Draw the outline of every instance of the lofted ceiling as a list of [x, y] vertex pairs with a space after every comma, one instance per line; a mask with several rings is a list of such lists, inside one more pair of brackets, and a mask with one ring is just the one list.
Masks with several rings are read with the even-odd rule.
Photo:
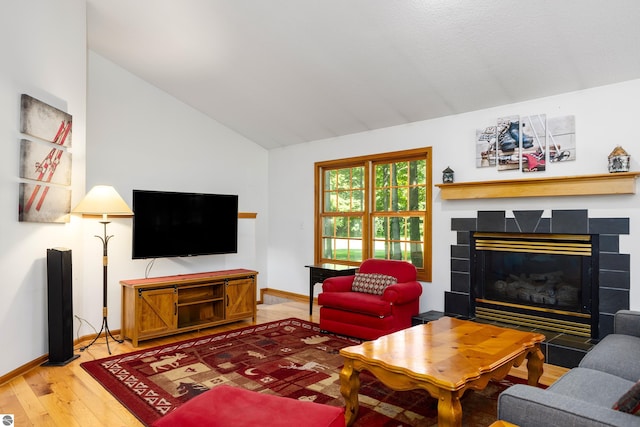
[[640, 78], [640, 1], [634, 0], [272, 0], [87, 0], [88, 46], [93, 51], [262, 146], [269, 149], [471, 111], [479, 109]]

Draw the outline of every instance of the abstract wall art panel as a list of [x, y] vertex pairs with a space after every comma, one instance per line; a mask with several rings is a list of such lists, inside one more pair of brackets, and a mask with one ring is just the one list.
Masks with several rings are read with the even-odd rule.
[[520, 117], [517, 115], [497, 119], [497, 162], [499, 171], [512, 170], [517, 170], [520, 166], [520, 123], [519, 125]]
[[63, 185], [67, 186], [71, 185], [71, 154], [53, 144], [48, 144], [22, 139], [20, 142], [20, 178]]
[[497, 130], [496, 126], [490, 126], [480, 129], [476, 129], [476, 168], [491, 167], [496, 167], [496, 148]]
[[522, 167], [522, 172], [542, 172], [546, 170], [547, 158], [547, 123], [546, 114], [537, 114], [535, 115], [522, 117], [520, 121], [520, 128]]
[[19, 221], [24, 222], [36, 222], [59, 223], [69, 222], [69, 216], [71, 200], [71, 190], [65, 188], [33, 183], [20, 183], [19, 194]]
[[563, 162], [576, 160], [576, 139], [575, 116], [563, 116], [548, 119], [549, 141], [549, 158], [551, 162]]
[[21, 101], [20, 132], [59, 145], [66, 147], [71, 147], [71, 137], [72, 117], [71, 115], [34, 98], [22, 93]]

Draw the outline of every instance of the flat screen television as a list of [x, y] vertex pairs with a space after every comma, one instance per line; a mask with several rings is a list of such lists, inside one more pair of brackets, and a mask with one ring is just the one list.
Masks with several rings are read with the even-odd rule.
[[138, 190], [133, 190], [133, 198], [132, 259], [180, 257], [215, 254], [237, 253], [238, 199], [236, 195], [194, 193]]

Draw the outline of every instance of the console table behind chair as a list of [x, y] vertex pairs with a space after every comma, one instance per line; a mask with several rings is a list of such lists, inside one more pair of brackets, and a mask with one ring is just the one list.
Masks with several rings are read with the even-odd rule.
[[312, 265], [306, 265], [305, 267], [310, 269], [309, 300], [309, 314], [312, 315], [312, 311], [314, 295], [314, 288], [316, 284], [321, 284], [326, 279], [332, 277], [354, 275], [358, 268], [351, 266], [336, 264], [316, 264]]

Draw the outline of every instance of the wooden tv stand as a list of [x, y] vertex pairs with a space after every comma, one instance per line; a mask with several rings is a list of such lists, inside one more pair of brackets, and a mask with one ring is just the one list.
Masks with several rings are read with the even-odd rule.
[[121, 280], [122, 292], [122, 307], [121, 338], [131, 340], [134, 347], [138, 346], [139, 341], [216, 326], [251, 317], [255, 323], [257, 310], [256, 305], [257, 271], [242, 269], [233, 269], [200, 273], [129, 280]]

